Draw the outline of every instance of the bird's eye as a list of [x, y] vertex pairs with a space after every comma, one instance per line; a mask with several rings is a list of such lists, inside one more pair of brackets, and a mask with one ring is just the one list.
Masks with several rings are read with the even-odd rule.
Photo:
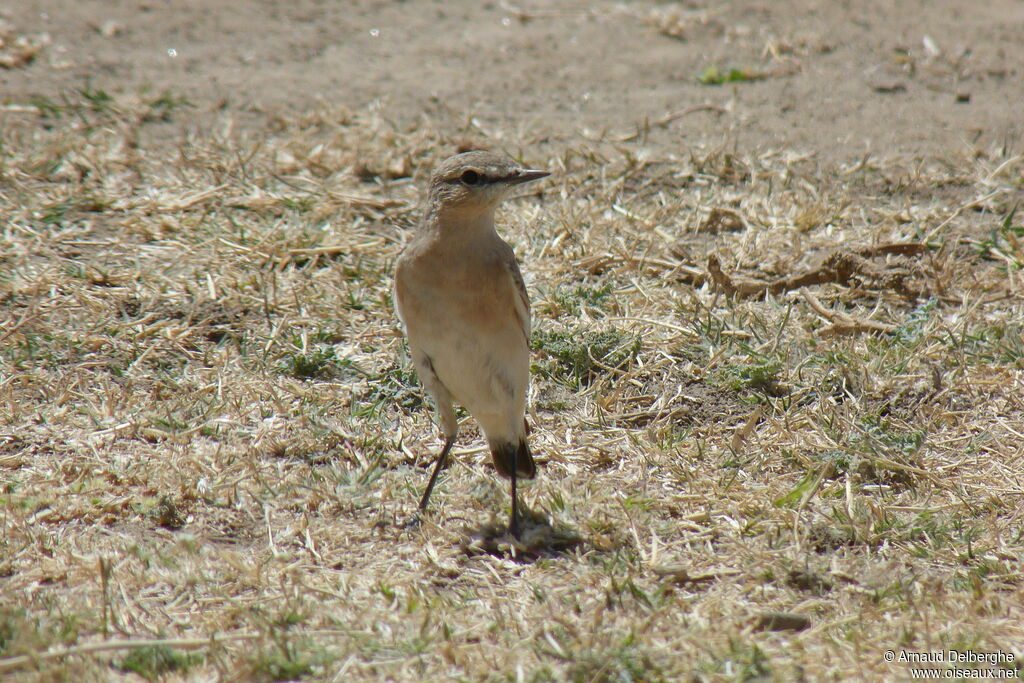
[[461, 176], [461, 180], [465, 185], [470, 186], [476, 185], [480, 180], [479, 174], [475, 171], [471, 170], [466, 170]]

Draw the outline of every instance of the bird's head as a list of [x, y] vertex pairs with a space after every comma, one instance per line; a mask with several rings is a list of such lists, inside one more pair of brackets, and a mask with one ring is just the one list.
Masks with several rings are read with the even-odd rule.
[[507, 156], [489, 151], [475, 150], [454, 155], [442, 162], [435, 170], [431, 180], [429, 210], [442, 213], [477, 214], [493, 211], [515, 185], [549, 176], [549, 172], [525, 168]]

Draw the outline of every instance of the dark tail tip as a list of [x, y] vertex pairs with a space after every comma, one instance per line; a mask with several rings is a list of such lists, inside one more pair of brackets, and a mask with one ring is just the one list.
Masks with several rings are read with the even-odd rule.
[[536, 475], [536, 465], [529, 448], [527, 441], [524, 437], [518, 443], [506, 442], [498, 444], [491, 444], [492, 457], [496, 469], [500, 475], [506, 478], [510, 478], [514, 469], [518, 478], [533, 479]]

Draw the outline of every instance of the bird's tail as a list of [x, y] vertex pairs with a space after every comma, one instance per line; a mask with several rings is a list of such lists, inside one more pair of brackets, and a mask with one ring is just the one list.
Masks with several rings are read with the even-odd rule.
[[514, 469], [518, 478], [533, 479], [536, 475], [536, 465], [529, 448], [526, 437], [522, 436], [517, 442], [507, 441], [490, 444], [494, 466], [499, 474], [506, 478], [510, 478]]

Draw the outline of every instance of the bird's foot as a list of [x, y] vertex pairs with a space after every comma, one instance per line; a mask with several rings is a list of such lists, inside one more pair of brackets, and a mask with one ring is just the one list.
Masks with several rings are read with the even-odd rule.
[[418, 511], [411, 516], [403, 523], [401, 528], [406, 529], [417, 529], [422, 525], [421, 513]]

